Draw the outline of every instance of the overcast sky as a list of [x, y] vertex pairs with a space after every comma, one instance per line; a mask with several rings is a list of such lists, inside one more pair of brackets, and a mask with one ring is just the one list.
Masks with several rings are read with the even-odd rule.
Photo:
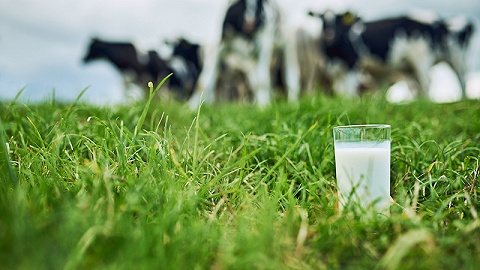
[[[203, 44], [218, 40], [221, 23], [228, 0], [140, 0], [130, 1], [108, 0], [0, 0], [0, 99], [8, 99], [13, 98], [22, 87], [27, 87], [21, 98], [35, 100], [50, 97], [53, 88], [58, 99], [73, 99], [86, 87], [90, 87], [86, 94], [86, 99], [101, 102], [118, 102], [123, 99], [122, 86], [119, 74], [106, 62], [98, 62], [83, 66], [81, 61], [90, 38], [94, 36], [111, 40], [132, 41], [142, 49], [153, 49], [160, 50], [163, 39], [185, 36], [193, 41]], [[387, 0], [380, 1], [368, 0], [279, 0], [283, 6], [287, 7], [289, 17], [293, 20], [302, 16], [307, 9], [323, 10], [327, 8], [341, 11], [349, 8], [359, 12], [366, 20], [406, 12], [415, 9], [436, 11], [443, 16], [463, 14], [480, 20], [480, 1], [470, 0]], [[474, 69], [480, 69], [479, 37], [480, 27], [477, 27], [476, 44], [472, 50], [471, 65]]]

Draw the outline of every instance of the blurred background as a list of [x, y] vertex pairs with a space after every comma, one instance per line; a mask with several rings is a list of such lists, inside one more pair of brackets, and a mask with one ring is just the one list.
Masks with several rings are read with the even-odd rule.
[[[89, 87], [82, 99], [97, 104], [113, 104], [125, 101], [121, 76], [108, 62], [102, 60], [84, 66], [82, 59], [92, 37], [115, 41], [129, 41], [142, 50], [154, 49], [160, 52], [164, 49], [163, 40], [183, 37], [202, 45], [215, 43], [218, 39], [224, 14], [229, 0], [137, 0], [133, 1], [103, 0], [0, 0], [0, 100], [8, 100], [14, 98], [18, 91], [25, 87], [20, 99], [24, 101], [34, 101], [47, 99], [53, 96], [57, 99], [67, 101], [75, 99], [84, 88]], [[413, 11], [434, 12], [445, 18], [461, 15], [465, 15], [474, 21], [476, 30], [468, 53], [468, 65], [473, 82], [479, 83], [480, 73], [480, 1], [472, 0], [386, 0], [380, 1], [366, 0], [279, 0], [280, 4], [287, 7], [289, 20], [294, 21], [301, 18], [309, 10], [322, 11], [328, 9], [339, 11], [352, 10], [367, 20], [408, 13]], [[445, 93], [444, 101], [454, 100], [456, 96]], [[476, 85], [471, 91], [479, 90], [480, 86]], [[470, 93], [474, 96], [480, 93]]]

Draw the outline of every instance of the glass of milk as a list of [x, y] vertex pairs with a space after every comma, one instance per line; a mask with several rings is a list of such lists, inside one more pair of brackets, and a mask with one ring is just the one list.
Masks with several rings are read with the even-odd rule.
[[373, 210], [377, 213], [389, 215], [390, 199], [390, 150], [391, 130], [390, 125], [382, 124], [370, 124], [368, 125], [358, 125], [338, 126], [333, 128], [336, 171], [339, 203], [339, 209], [342, 210], [346, 207], [360, 207], [365, 210]]

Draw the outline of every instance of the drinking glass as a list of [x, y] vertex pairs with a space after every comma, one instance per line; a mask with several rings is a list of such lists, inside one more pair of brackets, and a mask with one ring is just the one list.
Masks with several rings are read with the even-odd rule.
[[372, 209], [378, 213], [389, 214], [390, 198], [390, 152], [391, 130], [390, 125], [384, 124], [369, 124], [367, 125], [356, 125], [338, 126], [333, 128], [336, 171], [339, 203], [339, 208], [341, 212], [346, 206], [360, 207], [366, 210]]

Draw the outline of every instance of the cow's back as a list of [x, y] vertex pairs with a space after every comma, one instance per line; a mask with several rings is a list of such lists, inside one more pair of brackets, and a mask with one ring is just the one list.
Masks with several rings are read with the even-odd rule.
[[424, 39], [431, 44], [432, 49], [445, 50], [446, 48], [448, 31], [445, 24], [439, 21], [429, 24], [421, 22], [406, 16], [380, 20], [365, 23], [365, 29], [361, 35], [361, 39], [370, 52], [380, 58], [381, 60], [386, 61], [394, 42], [398, 39]]

